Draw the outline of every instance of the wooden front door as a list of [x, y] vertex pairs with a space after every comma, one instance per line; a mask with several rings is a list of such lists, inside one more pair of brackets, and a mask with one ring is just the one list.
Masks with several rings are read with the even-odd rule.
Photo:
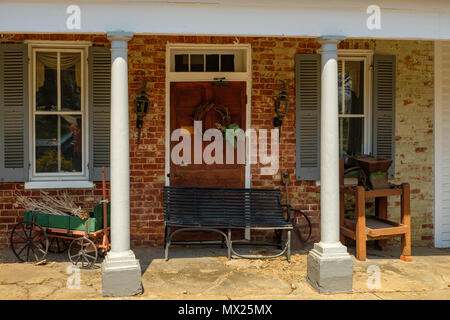
[[[236, 148], [235, 151], [235, 159], [234, 164], [226, 164], [225, 157], [226, 144], [224, 140], [223, 164], [213, 164], [207, 165], [202, 159], [202, 164], [194, 164], [194, 138], [193, 134], [194, 122], [194, 116], [199, 107], [206, 103], [212, 103], [226, 107], [231, 119], [231, 123], [237, 123], [241, 129], [245, 130], [246, 116], [246, 82], [229, 82], [227, 86], [218, 86], [211, 82], [173, 82], [170, 87], [171, 125], [171, 134], [175, 129], [184, 128], [191, 132], [192, 151], [191, 164], [175, 165], [171, 159], [170, 172], [170, 186], [214, 187], [233, 188], [241, 188], [245, 187], [245, 164], [238, 164], [236, 160]], [[212, 108], [201, 118], [202, 122], [202, 133], [211, 128], [216, 128], [216, 124], [222, 122], [221, 114]], [[202, 142], [202, 151], [210, 143], [209, 141]], [[180, 142], [175, 141], [171, 143], [171, 149]]]

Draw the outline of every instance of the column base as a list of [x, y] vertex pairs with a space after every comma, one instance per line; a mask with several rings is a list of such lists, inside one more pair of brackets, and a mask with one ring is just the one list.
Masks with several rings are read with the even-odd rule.
[[309, 253], [307, 259], [307, 281], [317, 290], [321, 293], [352, 292], [353, 262], [351, 256], [347, 253], [347, 248], [339, 242], [334, 244], [330, 244], [318, 243], [314, 244], [314, 248]]
[[102, 292], [103, 296], [113, 297], [130, 296], [143, 293], [143, 288], [141, 278], [141, 269], [138, 259], [137, 261], [134, 254], [131, 250], [121, 253], [109, 252], [102, 263]]

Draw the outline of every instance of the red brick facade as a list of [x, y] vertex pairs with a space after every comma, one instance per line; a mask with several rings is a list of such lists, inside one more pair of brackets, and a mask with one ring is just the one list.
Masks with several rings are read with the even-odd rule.
[[[165, 182], [165, 71], [166, 43], [229, 44], [235, 42], [235, 37], [203, 36], [143, 36], [136, 35], [129, 44], [130, 137], [131, 189], [131, 232], [132, 246], [163, 246], [163, 218], [162, 189]], [[299, 53], [312, 53], [321, 46], [313, 39], [248, 37], [239, 37], [240, 43], [250, 43], [252, 48], [252, 86], [251, 127], [256, 128], [272, 128], [274, 115], [273, 100], [281, 86], [279, 80], [288, 81], [291, 108], [283, 123], [280, 146], [280, 171], [274, 176], [261, 176], [257, 164], [251, 168], [251, 187], [282, 188], [280, 172], [289, 171], [292, 182], [290, 186], [291, 205], [307, 212], [313, 223], [313, 241], [318, 239], [319, 231], [319, 189], [314, 181], [295, 181], [295, 121], [294, 98], [294, 54]], [[40, 190], [24, 191], [24, 183], [0, 183], [0, 247], [8, 246], [9, 233], [13, 225], [21, 219], [22, 211], [14, 207], [14, 192], [18, 191], [39, 198]], [[132, 98], [144, 79], [148, 81], [148, 85], [151, 103], [150, 112], [145, 116], [140, 146], [136, 144], [137, 134]], [[70, 40], [91, 41], [95, 45], [109, 45], [105, 35], [2, 35], [0, 42], [19, 42], [25, 40]], [[89, 208], [99, 201], [101, 194], [100, 183], [92, 190], [71, 189], [67, 191], [81, 206]], [[374, 49], [374, 41], [353, 41], [342, 42], [341, 48], [365, 49]], [[422, 150], [422, 146], [417, 146], [421, 152], [429, 153], [433, 150]], [[429, 228], [431, 220], [423, 227]], [[65, 192], [66, 190], [59, 190], [52, 193]], [[412, 185], [412, 190], [417, 189]]]

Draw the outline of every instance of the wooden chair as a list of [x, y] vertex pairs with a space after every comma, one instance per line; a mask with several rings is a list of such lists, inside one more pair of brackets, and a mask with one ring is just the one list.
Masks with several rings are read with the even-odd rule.
[[[410, 210], [410, 187], [408, 183], [404, 183], [400, 185], [391, 185], [391, 188], [378, 190], [367, 190], [362, 186], [344, 186], [344, 162], [341, 158], [340, 163], [340, 239], [343, 244], [346, 237], [356, 240], [356, 259], [366, 261], [366, 240], [380, 240], [378, 244], [383, 245], [383, 239], [401, 237], [401, 251], [400, 259], [404, 261], [412, 261], [411, 253]], [[387, 210], [388, 196], [400, 196], [401, 200], [401, 222], [398, 223], [387, 220]], [[344, 195], [349, 194], [355, 196], [355, 219], [344, 218]], [[366, 216], [365, 209], [366, 199], [375, 198], [375, 205], [376, 216]]]

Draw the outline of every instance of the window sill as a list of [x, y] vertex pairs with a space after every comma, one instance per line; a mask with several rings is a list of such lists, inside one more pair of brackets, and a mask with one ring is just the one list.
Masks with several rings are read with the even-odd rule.
[[93, 188], [95, 184], [91, 181], [32, 181], [30, 182], [26, 182], [25, 184], [25, 188], [26, 190], [35, 189], [84, 189]]

